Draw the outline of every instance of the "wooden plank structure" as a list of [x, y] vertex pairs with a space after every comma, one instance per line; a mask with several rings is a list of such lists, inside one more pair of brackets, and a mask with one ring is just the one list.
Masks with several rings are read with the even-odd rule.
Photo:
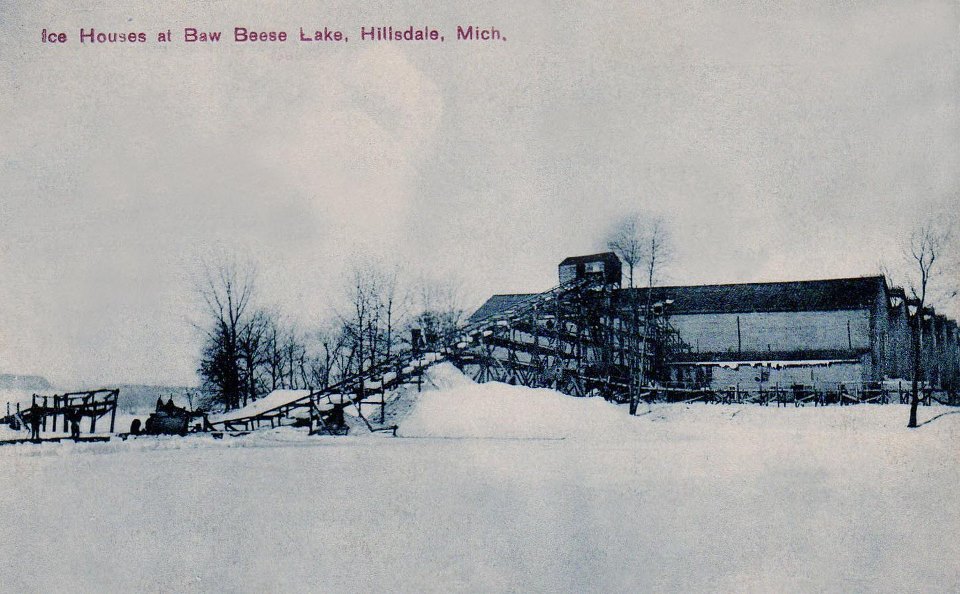
[[[415, 338], [413, 348], [362, 372], [350, 374], [331, 386], [315, 390], [271, 408], [244, 416], [211, 421], [214, 428], [232, 432], [294, 424], [310, 427], [310, 432], [338, 435], [345, 433], [345, 408], [354, 406], [358, 417], [373, 431], [396, 431], [396, 427], [384, 426], [387, 392], [405, 384], [421, 384], [424, 369], [444, 360], [452, 362], [477, 382], [495, 381], [531, 387], [548, 387], [573, 396], [600, 395], [609, 400], [630, 403], [630, 414], [636, 414], [638, 401], [752, 403], [767, 406], [885, 403], [894, 399], [890, 387], [878, 382], [825, 385], [764, 385], [716, 389], [705, 386], [655, 383], [657, 365], [686, 348], [663, 314], [662, 304], [625, 303], [618, 284], [596, 276], [573, 276], [550, 290], [512, 300], [509, 306], [474, 320], [439, 341], [435, 349], [422, 354]], [[380, 408], [380, 423], [374, 423], [363, 413], [366, 407]], [[906, 393], [902, 385], [897, 392], [902, 402]]]
[[[467, 324], [442, 339], [437, 349], [423, 354], [415, 341], [413, 348], [363, 372], [350, 374], [334, 384], [305, 394], [271, 408], [244, 416], [210, 421], [214, 428], [226, 431], [248, 431], [287, 424], [307, 424], [315, 432], [340, 434], [344, 408], [353, 406], [362, 420], [373, 431], [395, 431], [395, 427], [384, 427], [387, 392], [405, 384], [421, 385], [424, 369], [441, 361], [450, 361], [479, 382], [496, 381], [533, 387], [549, 387], [574, 396], [601, 394], [608, 398], [626, 401], [642, 375], [637, 346], [649, 339], [622, 319], [622, 306], [613, 299], [615, 286], [600, 278], [588, 276], [573, 278], [545, 292], [526, 297], [503, 310]], [[370, 406], [379, 408], [380, 423], [374, 423], [361, 411]], [[654, 353], [656, 345], [650, 342], [647, 352]]]
[[3, 424], [32, 428], [34, 422], [38, 423], [40, 433], [57, 433], [59, 424], [61, 434], [71, 432], [70, 422], [75, 419], [78, 424], [85, 418], [89, 419], [88, 432], [92, 435], [97, 432], [97, 421], [109, 416], [109, 433], [113, 433], [115, 428], [116, 410], [119, 393], [119, 389], [100, 389], [88, 391], [82, 391], [53, 395], [32, 395], [31, 406], [21, 409], [19, 402], [13, 411], [7, 403], [7, 416], [0, 420]]
[[483, 320], [474, 323], [472, 348], [461, 348], [451, 359], [477, 382], [495, 381], [531, 387], [548, 387], [573, 396], [600, 394], [609, 399], [626, 402], [637, 389], [641, 378], [649, 376], [654, 358], [650, 356], [644, 362], [639, 355], [642, 345], [650, 355], [660, 348], [652, 333], [648, 336], [642, 324], [631, 323], [624, 314], [625, 309], [616, 296], [616, 285], [589, 278], [574, 279], [544, 293], [533, 295]]
[[[311, 390], [306, 394], [266, 410], [245, 416], [211, 421], [209, 425], [227, 431], [252, 431], [260, 428], [296, 424], [308, 424], [313, 432], [323, 432], [323, 427], [333, 425], [332, 416], [341, 415], [346, 407], [353, 406], [359, 411], [363, 405], [380, 406], [382, 411], [386, 407], [385, 392], [402, 384], [422, 382], [422, 374], [425, 368], [442, 360], [444, 356], [440, 353], [429, 353], [421, 355], [405, 354], [395, 357], [391, 361], [366, 370], [361, 374], [355, 373], [326, 388]], [[359, 414], [373, 431], [392, 429], [373, 424], [363, 415]], [[381, 412], [381, 420], [386, 416]]]

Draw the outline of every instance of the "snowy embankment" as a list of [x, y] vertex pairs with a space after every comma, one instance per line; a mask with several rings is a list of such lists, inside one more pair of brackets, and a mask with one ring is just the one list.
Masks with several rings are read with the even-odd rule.
[[498, 384], [474, 385], [447, 366], [432, 369], [424, 393], [409, 392], [400, 403], [411, 407], [400, 433], [415, 438], [309, 437], [304, 430], [285, 428], [218, 440], [202, 435], [82, 444], [4, 446], [0, 455], [7, 479], [0, 491], [0, 556], [10, 569], [0, 581], [3, 591], [315, 592], [322, 591], [852, 592], [960, 591], [960, 500], [954, 495], [960, 480], [960, 410], [922, 406], [920, 429], [906, 430], [906, 405], [811, 408], [671, 404], [643, 408], [637, 418], [598, 399], [577, 399]]
[[427, 385], [433, 388], [420, 395], [414, 409], [400, 424], [398, 435], [406, 437], [548, 438], [574, 437], [595, 438], [635, 431], [637, 426], [626, 413], [626, 409], [610, 404], [599, 398], [572, 398], [550, 389], [533, 389], [494, 382], [478, 384], [466, 377], [450, 363], [441, 363], [431, 368], [426, 375]]

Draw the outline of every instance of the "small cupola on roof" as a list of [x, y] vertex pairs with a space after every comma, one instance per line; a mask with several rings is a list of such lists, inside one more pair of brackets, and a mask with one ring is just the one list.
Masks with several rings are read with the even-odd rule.
[[561, 284], [574, 280], [589, 279], [596, 279], [601, 280], [602, 284], [620, 286], [622, 277], [622, 265], [620, 259], [611, 251], [602, 253], [584, 256], [568, 257], [559, 264], [559, 280]]

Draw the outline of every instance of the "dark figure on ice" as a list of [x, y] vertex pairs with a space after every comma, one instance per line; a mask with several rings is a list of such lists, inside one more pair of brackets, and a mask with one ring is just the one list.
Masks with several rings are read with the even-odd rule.
[[325, 421], [328, 429], [332, 434], [339, 435], [347, 434], [348, 429], [346, 422], [344, 412], [344, 406], [334, 406], [327, 414]]
[[130, 433], [133, 435], [140, 435], [141, 431], [141, 419], [134, 419], [131, 424]]
[[39, 442], [40, 438], [41, 416], [40, 412], [40, 408], [35, 402], [31, 407], [30, 423], [31, 429], [31, 439]]
[[70, 430], [71, 436], [74, 440], [78, 440], [80, 437], [80, 423], [81, 415], [78, 410], [73, 410], [70, 414]]
[[344, 413], [344, 408], [341, 406], [335, 406], [330, 412], [328, 418], [329, 419], [328, 423], [333, 427], [339, 429], [343, 428], [346, 425]]

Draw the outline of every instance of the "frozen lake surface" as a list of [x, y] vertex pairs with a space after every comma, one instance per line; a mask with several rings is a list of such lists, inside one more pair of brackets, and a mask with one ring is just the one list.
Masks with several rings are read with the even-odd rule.
[[[601, 400], [568, 398], [544, 391], [524, 400], [523, 389], [495, 384], [473, 385], [441, 370], [434, 379], [440, 389], [422, 394], [401, 429], [401, 436], [311, 437], [299, 430], [281, 429], [220, 441], [206, 436], [0, 447], [5, 479], [0, 494], [0, 556], [5, 562], [1, 591], [159, 592], [492, 591], [860, 592], [953, 591], [960, 589], [960, 458], [957, 453], [960, 419], [953, 408], [921, 407], [921, 420], [934, 419], [916, 431], [906, 430], [907, 407], [898, 405], [779, 409], [755, 406], [657, 405], [635, 418]], [[587, 416], [580, 432], [571, 417], [577, 411]]]

